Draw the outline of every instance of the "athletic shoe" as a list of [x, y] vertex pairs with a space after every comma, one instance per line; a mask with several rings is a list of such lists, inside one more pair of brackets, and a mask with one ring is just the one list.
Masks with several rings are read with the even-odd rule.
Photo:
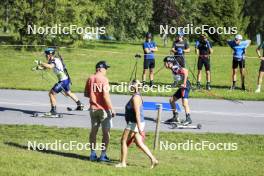
[[149, 85], [151, 88], [154, 84], [154, 82], [152, 81], [150, 81]]
[[115, 167], [118, 168], [125, 168], [126, 166], [126, 164], [118, 163], [120, 164], [116, 164]]
[[231, 86], [230, 90], [235, 90], [236, 88], [236, 86], [232, 85], [234, 86]]
[[210, 84], [207, 84], [206, 86], [206, 90], [211, 90], [211, 88]]
[[83, 104], [77, 105], [76, 111], [77, 110], [82, 111], [84, 109], [84, 105]]
[[172, 122], [179, 123], [180, 121], [178, 115], [178, 113], [176, 113], [172, 118], [165, 121], [164, 123], [167, 124], [174, 123]]
[[50, 111], [50, 115], [56, 115], [57, 113], [56, 109], [51, 109]]
[[187, 116], [186, 114], [186, 119], [183, 123], [183, 125], [187, 125], [192, 123], [192, 121], [190, 117], [190, 114], [188, 114]]
[[245, 91], [246, 90], [245, 85], [242, 85], [242, 90]]
[[259, 89], [258, 87], [255, 91], [255, 93], [260, 93], [261, 91], [260, 87]]
[[97, 161], [98, 160], [97, 155], [92, 153], [93, 154], [90, 154], [89, 160], [92, 161]]
[[98, 160], [100, 162], [110, 162], [111, 161], [106, 155], [102, 156], [102, 154]]

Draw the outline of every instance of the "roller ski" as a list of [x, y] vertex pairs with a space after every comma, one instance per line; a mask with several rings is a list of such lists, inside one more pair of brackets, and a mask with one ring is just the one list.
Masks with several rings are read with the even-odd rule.
[[78, 104], [76, 108], [68, 107], [67, 108], [68, 111], [88, 111], [88, 108], [86, 107], [82, 104], [79, 105]]
[[175, 113], [173, 117], [174, 118], [169, 119], [165, 121], [162, 121], [162, 123], [166, 124], [171, 125], [171, 128], [174, 129], [201, 129], [202, 125], [200, 124], [195, 125], [191, 125], [192, 123], [192, 121], [189, 114], [187, 116], [186, 114], [186, 119], [185, 121], [181, 121], [178, 116], [178, 113]]
[[63, 116], [63, 114], [55, 113], [56, 114], [49, 112], [45, 112], [47, 113], [34, 113], [33, 116], [34, 117], [51, 118], [62, 118]]

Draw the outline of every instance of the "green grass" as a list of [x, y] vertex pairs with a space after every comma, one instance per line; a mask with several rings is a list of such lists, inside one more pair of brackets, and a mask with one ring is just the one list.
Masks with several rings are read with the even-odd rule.
[[[111, 69], [109, 69], [108, 76], [112, 84], [128, 81], [134, 65], [135, 64], [134, 53], [142, 53], [142, 48], [140, 44], [136, 43], [126, 44], [127, 43], [109, 42], [87, 42], [83, 47], [86, 49], [77, 48], [73, 49], [61, 48], [60, 51], [64, 58], [72, 79], [73, 83], [72, 87], [73, 91], [82, 92], [87, 78], [90, 74], [94, 73], [95, 62], [103, 59], [108, 61], [111, 66]], [[231, 83], [231, 60], [232, 62], [231, 50], [227, 47], [218, 47], [218, 46], [214, 48], [214, 53], [212, 56], [212, 83], [213, 89], [210, 94], [206, 91], [193, 91], [189, 96], [193, 98], [211, 98], [249, 100], [264, 100], [264, 93], [257, 94], [253, 93], [256, 86], [259, 64], [258, 58], [248, 58], [246, 62], [246, 86], [248, 90], [246, 93], [239, 90], [231, 92], [229, 90]], [[45, 59], [41, 52], [18, 51], [8, 47], [1, 46], [0, 49], [1, 54], [0, 57], [1, 70], [0, 68], [0, 88], [24, 89], [33, 90], [49, 90], [55, 82], [57, 80], [51, 72], [43, 74], [45, 79], [41, 78], [41, 73], [31, 72], [31, 68], [35, 59]], [[163, 69], [155, 77], [155, 82], [159, 84], [168, 84], [172, 83], [172, 77], [170, 71]], [[186, 54], [187, 62], [187, 68], [196, 74], [197, 70], [196, 65], [197, 58], [194, 54], [194, 48], [191, 46], [191, 54]], [[170, 47], [165, 47], [159, 46], [156, 62], [157, 63], [156, 70], [164, 65], [162, 62], [164, 56], [167, 55]], [[152, 93], [145, 93], [145, 95], [156, 96], [170, 96], [175, 90], [170, 91], [172, 92]], [[138, 65], [138, 79], [141, 79], [143, 60], [141, 59]], [[248, 56], [255, 57], [255, 46], [251, 46], [247, 52]], [[196, 84], [196, 80], [191, 73], [189, 77], [192, 83]], [[205, 83], [205, 75], [203, 71], [203, 86]], [[238, 76], [238, 87], [240, 84], [240, 76]], [[171, 42], [167, 45], [170, 46]]]
[[[12, 125], [0, 125], [0, 175], [25, 175], [29, 176], [34, 175], [90, 175], [97, 176], [102, 175], [109, 176], [124, 175], [128, 176], [137, 175], [201, 175], [205, 176], [218, 175], [239, 176], [248, 175], [263, 175], [264, 169], [264, 136], [258, 135], [213, 134], [211, 133], [202, 134], [180, 133], [173, 132], [169, 133], [164, 132], [160, 134], [160, 139], [172, 143], [186, 142], [186, 140], [191, 140], [195, 143], [203, 141], [209, 141], [212, 143], [237, 143], [238, 150], [234, 151], [212, 151], [206, 150], [200, 151], [188, 150], [190, 151], [176, 150], [158, 150], [153, 153], [159, 160], [160, 164], [153, 170], [148, 169], [150, 162], [142, 152], [133, 145], [129, 150], [128, 157], [128, 167], [125, 169], [117, 169], [113, 166], [118, 162], [120, 150], [120, 142], [121, 131], [114, 130], [111, 134], [111, 142], [108, 154], [114, 162], [106, 164], [88, 161], [89, 151], [79, 151], [75, 149], [71, 151], [64, 151], [60, 150], [56, 151], [49, 150], [44, 152], [29, 150], [27, 148], [28, 141], [42, 143], [54, 142], [56, 140], [61, 140], [63, 144], [72, 141], [77, 141], [83, 143], [87, 143], [88, 137], [88, 129], [76, 128], [61, 128], [40, 126]], [[152, 148], [154, 133], [147, 133], [146, 144]], [[100, 140], [101, 132], [98, 137]]]

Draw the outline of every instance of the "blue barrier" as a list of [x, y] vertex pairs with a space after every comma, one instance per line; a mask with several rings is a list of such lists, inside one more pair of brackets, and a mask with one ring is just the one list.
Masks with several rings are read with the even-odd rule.
[[[165, 111], [170, 111], [172, 110], [170, 104], [168, 103], [152, 102], [144, 102], [143, 105], [144, 110], [156, 110], [158, 109], [157, 104], [162, 104], [162, 110]], [[180, 105], [177, 103], [175, 103], [177, 111], [180, 112], [182, 111]]]

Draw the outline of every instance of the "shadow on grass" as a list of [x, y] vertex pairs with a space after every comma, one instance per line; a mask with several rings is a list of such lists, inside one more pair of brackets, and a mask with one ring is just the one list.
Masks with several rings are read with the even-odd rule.
[[[29, 110], [14, 108], [4, 107], [0, 107], [0, 111], [10, 111], [21, 112], [25, 114], [33, 115], [35, 113], [44, 113], [46, 112], [38, 111]], [[60, 114], [67, 115], [74, 115], [76, 114], [68, 113], [62, 113]]]
[[[70, 153], [59, 151], [52, 150], [46, 149], [41, 150], [37, 148], [36, 149], [32, 148], [33, 147], [28, 148], [28, 146], [19, 144], [18, 143], [10, 142], [4, 142], [4, 144], [9, 146], [14, 147], [25, 150], [31, 151], [31, 150], [35, 152], [41, 152], [39, 153], [50, 154], [65, 157], [77, 159], [85, 161], [88, 161], [93, 162], [91, 161], [90, 161], [88, 156], [81, 155], [74, 153]], [[119, 160], [112, 160], [111, 158], [111, 162], [97, 162], [101, 164], [111, 165], [115, 164], [119, 162]]]
[[[150, 117], [144, 117], [145, 120], [148, 121], [156, 122], [155, 119], [154, 119]], [[116, 113], [116, 116], [125, 117], [125, 113]]]

